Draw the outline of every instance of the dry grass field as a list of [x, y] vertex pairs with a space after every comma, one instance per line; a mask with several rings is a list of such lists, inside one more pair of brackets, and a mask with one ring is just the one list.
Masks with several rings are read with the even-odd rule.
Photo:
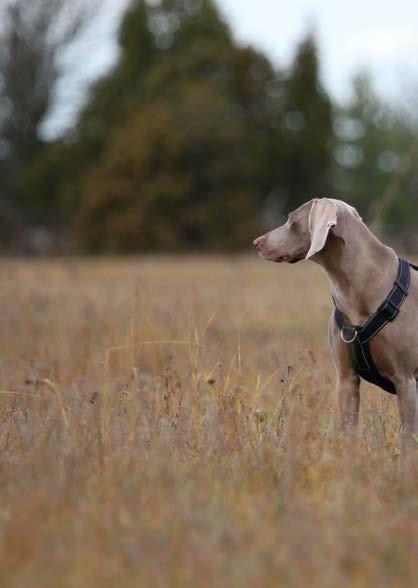
[[331, 307], [327, 279], [313, 263], [291, 266], [269, 264], [254, 258], [134, 258], [127, 260], [1, 261], [0, 400], [0, 586], [17, 588], [256, 587], [413, 587], [418, 585], [418, 468], [399, 468], [399, 423], [395, 398], [363, 385], [360, 431], [357, 437], [343, 436], [339, 431], [334, 390], [335, 372], [327, 349], [326, 330]]

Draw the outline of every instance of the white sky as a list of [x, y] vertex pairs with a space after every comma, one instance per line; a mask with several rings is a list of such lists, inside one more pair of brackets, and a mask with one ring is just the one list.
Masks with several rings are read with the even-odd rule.
[[370, 69], [380, 90], [393, 97], [405, 92], [399, 88], [404, 83], [418, 82], [418, 2], [414, 0], [352, 0], [345, 2], [334, 0], [221, 0], [220, 5], [232, 24], [237, 38], [243, 41], [249, 41], [262, 48], [279, 64], [288, 63], [301, 36], [311, 27], [315, 30], [319, 42], [324, 82], [333, 95], [341, 98], [346, 97], [352, 75], [362, 67]]
[[[297, 43], [310, 28], [315, 31], [319, 44], [322, 68], [322, 76], [326, 87], [336, 99], [344, 100], [349, 94], [350, 81], [354, 73], [365, 67], [370, 71], [379, 90], [393, 101], [408, 97], [413, 101], [418, 90], [418, 2], [414, 0], [352, 0], [348, 3], [336, 0], [218, 0], [218, 4], [230, 25], [237, 40], [242, 43], [250, 43], [262, 50], [280, 67], [285, 67], [291, 62]], [[116, 59], [115, 35], [121, 10], [128, 0], [102, 0], [100, 12], [82, 43], [62, 60], [68, 71], [58, 89], [57, 106], [44, 126], [44, 133], [51, 137], [70, 126], [85, 95], [86, 85], [107, 69]], [[418, 97], [415, 102], [418, 108]]]

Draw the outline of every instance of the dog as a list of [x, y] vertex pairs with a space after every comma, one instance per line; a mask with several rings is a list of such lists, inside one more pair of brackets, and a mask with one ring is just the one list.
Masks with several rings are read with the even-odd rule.
[[416, 267], [398, 258], [394, 250], [380, 242], [366, 226], [355, 208], [342, 201], [330, 198], [314, 198], [289, 214], [286, 224], [254, 240], [254, 245], [261, 257], [269, 261], [295, 263], [306, 259], [321, 265], [330, 279], [332, 295], [336, 309], [330, 319], [328, 332], [331, 350], [337, 373], [337, 399], [343, 430], [357, 425], [360, 405], [360, 378], [365, 378], [396, 394], [405, 445], [413, 444], [418, 433], [417, 401], [418, 397], [418, 272]]

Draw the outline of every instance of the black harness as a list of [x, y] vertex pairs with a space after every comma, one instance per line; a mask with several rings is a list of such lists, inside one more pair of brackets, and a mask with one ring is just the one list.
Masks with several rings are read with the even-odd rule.
[[395, 386], [391, 381], [380, 374], [373, 360], [369, 343], [373, 337], [399, 314], [402, 303], [408, 294], [410, 282], [410, 267], [418, 271], [418, 267], [402, 259], [399, 259], [399, 274], [389, 295], [378, 309], [363, 326], [350, 325], [345, 322], [343, 313], [336, 307], [334, 317], [336, 322], [341, 331], [341, 338], [349, 347], [351, 358], [355, 369], [359, 376], [391, 393], [396, 394]]

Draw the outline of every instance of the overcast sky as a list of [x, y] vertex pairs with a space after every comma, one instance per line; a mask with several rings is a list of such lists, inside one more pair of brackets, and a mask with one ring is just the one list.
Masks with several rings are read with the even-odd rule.
[[[337, 0], [218, 0], [218, 4], [231, 27], [237, 40], [243, 43], [250, 43], [261, 49], [280, 67], [284, 67], [290, 63], [297, 43], [310, 28], [315, 31], [319, 44], [323, 78], [326, 87], [336, 99], [344, 100], [349, 94], [350, 81], [354, 73], [366, 66], [373, 76], [378, 89], [392, 100], [397, 100], [418, 90], [418, 2], [413, 0], [352, 0], [348, 3]], [[66, 56], [64, 64], [68, 72], [59, 87], [55, 108], [44, 127], [46, 136], [54, 136], [70, 125], [85, 95], [85, 86], [109, 68], [116, 58], [115, 32], [119, 23], [119, 16], [127, 0], [103, 0], [101, 13], [94, 22], [94, 26], [79, 47]]]

